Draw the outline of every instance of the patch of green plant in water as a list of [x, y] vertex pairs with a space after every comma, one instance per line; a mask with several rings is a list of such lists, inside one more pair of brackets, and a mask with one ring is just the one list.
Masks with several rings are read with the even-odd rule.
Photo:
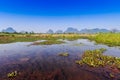
[[56, 44], [60, 44], [65, 43], [63, 41], [53, 40], [46, 40], [48, 41], [38, 42], [37, 45], [49, 45]]
[[111, 78], [112, 78], [116, 77], [111, 73], [109, 74]]
[[13, 71], [13, 72], [7, 74], [8, 79], [9, 78], [12, 78], [17, 76], [17, 71]]
[[[98, 50], [102, 53], [106, 51], [108, 49], [102, 48], [101, 48]], [[96, 48], [96, 50], [97, 50], [97, 49]]]
[[84, 46], [84, 44], [82, 43], [76, 43], [78, 44], [73, 44], [73, 46]]
[[76, 63], [82, 65], [87, 65], [93, 67], [105, 66], [109, 65], [110, 66], [115, 66], [120, 69], [120, 58], [116, 57], [109, 56], [105, 55], [103, 55], [103, 52], [107, 50], [103, 48], [100, 49], [92, 50], [86, 50], [82, 56], [82, 59], [81, 60], [77, 60]]
[[59, 56], [65, 56], [66, 57], [70, 55], [66, 52], [62, 53], [59, 53]]

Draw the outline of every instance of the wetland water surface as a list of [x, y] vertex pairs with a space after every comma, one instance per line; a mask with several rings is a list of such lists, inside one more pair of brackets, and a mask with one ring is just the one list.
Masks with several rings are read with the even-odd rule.
[[[88, 41], [90, 40], [84, 39], [79, 39], [74, 41], [69, 41], [65, 40], [65, 43], [61, 44], [45, 45], [29, 45], [33, 43], [31, 42], [21, 42], [6, 44], [0, 44], [0, 80], [120, 80], [107, 77], [108, 75], [101, 74], [101, 73], [99, 70], [97, 74], [97, 72], [91, 71], [82, 67], [75, 63], [75, 60], [79, 60], [86, 49], [87, 50], [91, 50], [103, 48], [105, 48], [108, 50], [103, 54], [120, 57], [120, 51], [119, 47], [109, 47], [105, 45], [101, 45], [99, 44], [97, 45], [93, 42]], [[18, 75], [16, 77], [8, 78], [7, 74], [14, 71], [18, 71]], [[59, 53], [69, 53], [69, 56], [65, 57], [63, 56], [59, 56]]]

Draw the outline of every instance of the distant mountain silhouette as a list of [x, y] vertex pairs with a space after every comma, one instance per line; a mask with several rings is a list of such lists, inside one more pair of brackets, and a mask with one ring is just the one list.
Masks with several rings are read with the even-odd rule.
[[8, 28], [2, 30], [2, 32], [12, 33], [16, 32], [12, 27], [8, 27]]
[[104, 29], [94, 28], [96, 29], [84, 29], [80, 30], [79, 34], [80, 33], [94, 33], [105, 32], [103, 33], [108, 32], [112, 32], [110, 30]]
[[68, 28], [67, 29], [64, 33], [78, 33], [80, 31], [75, 28], [70, 27]]
[[[102, 33], [111, 32], [111, 30], [103, 29], [96, 28], [92, 29], [83, 29], [79, 31], [79, 30], [75, 28], [70, 27], [68, 28], [63, 32], [62, 30], [58, 30], [54, 33], [56, 33], [97, 33], [104, 32]], [[50, 29], [46, 32], [50, 34], [51, 34], [55, 32], [52, 32], [54, 31]], [[116, 31], [116, 30], [112, 30], [115, 31]], [[118, 32], [119, 31], [117, 31], [117, 32]]]
[[45, 33], [52, 34], [54, 33], [52, 29], [50, 29]]
[[54, 33], [58, 33], [59, 34], [64, 32], [62, 30], [58, 30]]

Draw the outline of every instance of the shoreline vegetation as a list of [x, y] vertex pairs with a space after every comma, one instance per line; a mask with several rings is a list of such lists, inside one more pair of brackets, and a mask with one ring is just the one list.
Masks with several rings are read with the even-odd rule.
[[[0, 36], [0, 44], [10, 43], [15, 42], [31, 42], [39, 40], [47, 40], [48, 42], [49, 44], [49, 42], [54, 43], [54, 41], [59, 41], [60, 43], [59, 39], [66, 40], [64, 39], [69, 40], [71, 40], [69, 41], [75, 40], [89, 36], [94, 36], [90, 34], [13, 34], [1, 33]], [[44, 44], [44, 42], [41, 42], [41, 44]]]
[[47, 45], [48, 42], [48, 46], [50, 44], [54, 44], [54, 42], [59, 44], [60, 43], [64, 43], [59, 41], [58, 40], [58, 39], [62, 39], [65, 40], [65, 39], [70, 41], [80, 39], [88, 39], [92, 41], [95, 41], [97, 43], [104, 44], [110, 46], [120, 46], [120, 33], [105, 33], [89, 34], [74, 34], [76, 33], [72, 34], [36, 34], [38, 33], [31, 34], [27, 34], [11, 33], [0, 33], [0, 44], [10, 43], [15, 42], [31, 42], [39, 40], [47, 40], [46, 42], [42, 42], [39, 44], [45, 45], [43, 44]]
[[113, 46], [120, 46], [120, 33], [100, 33], [98, 34], [94, 35], [96, 36], [89, 36], [88, 39], [96, 42], [97, 43], [106, 44], [104, 45]]

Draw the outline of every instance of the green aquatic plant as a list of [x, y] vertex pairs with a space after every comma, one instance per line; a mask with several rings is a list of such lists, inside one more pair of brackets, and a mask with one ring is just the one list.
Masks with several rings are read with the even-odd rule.
[[37, 44], [42, 45], [49, 45], [56, 44], [60, 44], [65, 43], [63, 41], [55, 40], [49, 40], [41, 42], [40, 42]]
[[73, 46], [84, 46], [84, 44], [82, 43], [75, 43], [77, 44], [73, 44]]
[[116, 77], [111, 73], [109, 74], [111, 78], [112, 78]]
[[110, 65], [108, 66], [113, 66], [113, 65], [117, 67], [118, 68], [120, 68], [120, 58], [119, 57], [115, 57], [104, 55], [103, 54], [104, 50], [105, 51], [107, 50], [103, 48], [99, 49], [93, 50], [86, 50], [82, 56], [82, 59], [81, 60], [77, 60], [76, 63], [82, 65], [87, 65], [93, 67], [105, 66]]
[[17, 71], [13, 71], [13, 72], [7, 74], [8, 79], [9, 78], [16, 77], [17, 75]]
[[103, 48], [98, 49], [102, 52], [101, 53], [105, 52], [107, 49]]
[[65, 56], [66, 57], [70, 55], [66, 52], [62, 52], [64, 53], [59, 53], [59, 56]]

